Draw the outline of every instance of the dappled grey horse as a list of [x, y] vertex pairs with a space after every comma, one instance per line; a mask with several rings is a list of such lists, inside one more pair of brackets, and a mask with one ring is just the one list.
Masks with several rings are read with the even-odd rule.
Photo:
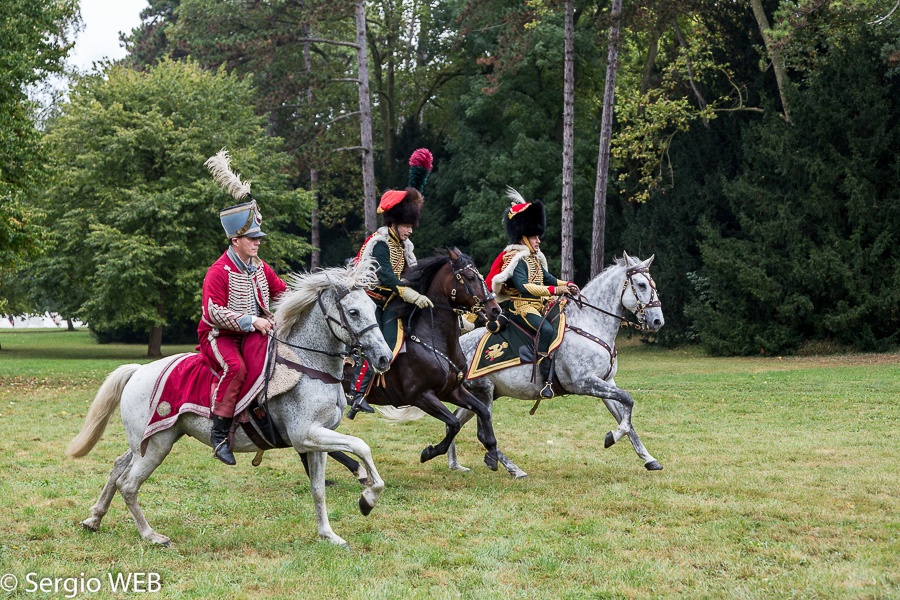
[[[614, 380], [617, 369], [615, 339], [628, 310], [634, 314], [641, 329], [655, 332], [664, 325], [661, 303], [649, 271], [653, 256], [643, 262], [626, 254], [588, 283], [581, 291], [581, 303], [571, 299], [565, 308], [566, 322], [569, 330], [555, 355], [556, 374], [565, 392], [601, 398], [619, 425], [606, 435], [604, 446], [608, 448], [626, 434], [648, 470], [659, 470], [663, 468], [644, 447], [631, 423], [633, 400], [629, 393], [616, 386]], [[471, 392], [491, 409], [495, 398], [503, 396], [528, 400], [539, 400], [542, 385], [531, 381], [532, 365], [526, 364], [494, 372], [466, 382]], [[470, 364], [477, 346], [485, 330], [481, 328], [463, 335], [460, 342]], [[501, 461], [511, 475], [520, 478], [527, 474], [499, 451]], [[459, 464], [454, 443], [448, 453], [448, 466], [454, 470], [469, 470]], [[461, 409], [456, 412], [464, 423], [472, 417]]]
[[[325, 453], [340, 451], [354, 454], [362, 461], [368, 476], [359, 503], [362, 514], [370, 514], [385, 486], [375, 467], [369, 446], [359, 438], [333, 431], [341, 421], [346, 402], [340, 383], [345, 348], [349, 345], [360, 347], [378, 373], [390, 367], [391, 351], [377, 327], [374, 306], [364, 290], [375, 283], [375, 262], [370, 260], [355, 267], [329, 269], [289, 278], [289, 289], [278, 302], [275, 314], [277, 336], [293, 348], [303, 367], [332, 377], [332, 383], [304, 375], [293, 388], [268, 400], [267, 406], [278, 433], [301, 455], [309, 453], [309, 473], [320, 538], [346, 547], [347, 542], [331, 530], [325, 503]], [[97, 531], [117, 490], [121, 493], [143, 538], [168, 547], [170, 539], [152, 530], [136, 500], [141, 485], [163, 461], [180, 438], [187, 434], [209, 445], [211, 422], [208, 418], [184, 412], [171, 427], [152, 434], [142, 457], [140, 447], [150, 416], [150, 397], [159, 375], [171, 361], [171, 357], [145, 365], [129, 364], [117, 368], [103, 383], [89, 410], [82, 430], [69, 446], [67, 453], [75, 458], [86, 455], [99, 440], [113, 411], [119, 405], [130, 449], [117, 459], [100, 496], [83, 525], [87, 529]], [[235, 452], [256, 452], [260, 449], [239, 428], [235, 430]]]

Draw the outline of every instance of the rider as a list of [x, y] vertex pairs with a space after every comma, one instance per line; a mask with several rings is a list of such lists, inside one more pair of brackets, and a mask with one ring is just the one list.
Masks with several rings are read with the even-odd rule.
[[[207, 271], [202, 288], [202, 316], [198, 327], [199, 349], [209, 362], [222, 373], [213, 395], [211, 415], [213, 422], [211, 440], [216, 458], [228, 465], [237, 464], [227, 441], [239, 393], [248, 372], [241, 351], [245, 338], [255, 331], [267, 334], [273, 329], [273, 317], [269, 303], [286, 290], [287, 286], [258, 255], [261, 238], [267, 235], [260, 230], [261, 216], [256, 201], [252, 200], [225, 209], [220, 212], [220, 219], [229, 241], [229, 247]], [[233, 194], [238, 201], [249, 196], [249, 183], [245, 188]], [[207, 162], [218, 182], [223, 183], [215, 168]], [[233, 178], [237, 179], [228, 167], [226, 153], [224, 168]]]
[[548, 352], [554, 336], [554, 328], [544, 317], [548, 302], [556, 296], [579, 294], [579, 288], [575, 283], [560, 280], [548, 272], [546, 258], [540, 250], [540, 236], [544, 234], [546, 218], [544, 206], [540, 200], [527, 203], [515, 189], [508, 188], [507, 197], [512, 200], [510, 207], [504, 211], [503, 221], [510, 243], [496, 258], [486, 281], [498, 298], [501, 307], [511, 321], [528, 331], [534, 332], [538, 337], [537, 358], [531, 345], [520, 347], [520, 359], [526, 363], [539, 362], [544, 383], [540, 395], [545, 398], [551, 398], [555, 395], [552, 387], [552, 357]]
[[[402, 302], [412, 303], [422, 310], [434, 306], [428, 298], [412, 289], [401, 278], [405, 269], [416, 265], [413, 243], [409, 238], [419, 221], [423, 202], [422, 190], [432, 168], [432, 156], [429, 150], [421, 148], [414, 151], [409, 161], [410, 165], [408, 187], [402, 190], [390, 190], [384, 193], [379, 202], [378, 213], [382, 214], [382, 226], [365, 241], [356, 258], [357, 262], [370, 257], [375, 259], [378, 265], [377, 272], [378, 283], [366, 293], [375, 301], [378, 325], [395, 356], [402, 344], [402, 326], [397, 315]], [[352, 385], [353, 397], [346, 417], [352, 420], [358, 411], [370, 413], [374, 412], [366, 400], [373, 374], [367, 361], [359, 360]]]

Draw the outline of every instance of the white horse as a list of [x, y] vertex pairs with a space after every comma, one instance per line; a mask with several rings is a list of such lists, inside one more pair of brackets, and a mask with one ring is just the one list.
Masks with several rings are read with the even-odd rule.
[[[618, 423], [617, 429], [607, 433], [604, 446], [608, 448], [626, 434], [648, 470], [659, 470], [663, 468], [644, 447], [631, 424], [633, 400], [629, 394], [615, 385], [614, 379], [617, 369], [615, 339], [628, 310], [635, 315], [640, 328], [655, 332], [665, 324], [662, 309], [649, 269], [653, 256], [644, 261], [626, 255], [585, 285], [581, 292], [582, 303], [571, 299], [565, 307], [566, 323], [570, 329], [555, 354], [556, 374], [565, 392], [601, 398]], [[466, 382], [471, 392], [491, 409], [494, 399], [503, 396], [529, 400], [540, 400], [541, 385], [531, 381], [532, 365], [526, 364], [494, 372]], [[482, 327], [463, 335], [460, 343], [470, 365], [479, 341], [485, 331]], [[517, 478], [527, 477], [526, 473], [498, 451], [499, 458], [510, 474]], [[448, 452], [448, 464], [451, 470], [468, 471], [457, 460], [455, 443]], [[464, 424], [473, 414], [460, 408], [456, 413]]]
[[[277, 336], [293, 348], [303, 366], [338, 381], [341, 377], [344, 350], [348, 344], [360, 347], [378, 373], [386, 371], [390, 363], [391, 351], [377, 327], [374, 306], [364, 290], [375, 282], [375, 262], [368, 261], [357, 267], [330, 269], [291, 277], [289, 289], [278, 302], [275, 315]], [[143, 538], [168, 547], [170, 539], [152, 530], [136, 500], [141, 485], [163, 461], [179, 438], [187, 434], [210, 446], [211, 419], [190, 413], [183, 413], [171, 427], [149, 437], [144, 456], [139, 450], [150, 416], [150, 396], [158, 376], [171, 361], [170, 357], [143, 366], [135, 364], [123, 365], [110, 374], [100, 388], [88, 412], [84, 426], [66, 451], [71, 457], [85, 456], [99, 440], [115, 407], [119, 405], [130, 449], [118, 457], [91, 515], [81, 524], [88, 530], [97, 531], [117, 490], [121, 493]], [[339, 382], [331, 383], [309, 376], [302, 376], [292, 389], [268, 400], [268, 409], [279, 435], [301, 455], [309, 453], [309, 473], [320, 538], [347, 547], [346, 541], [334, 533], [330, 526], [325, 504], [325, 468], [326, 452], [340, 451], [355, 454], [362, 462], [369, 476], [359, 501], [360, 511], [367, 516], [376, 503], [385, 486], [373, 462], [369, 446], [360, 439], [333, 431], [341, 422], [346, 400]], [[235, 431], [234, 452], [256, 452], [260, 450], [238, 427]], [[209, 460], [218, 464], [210, 453]]]

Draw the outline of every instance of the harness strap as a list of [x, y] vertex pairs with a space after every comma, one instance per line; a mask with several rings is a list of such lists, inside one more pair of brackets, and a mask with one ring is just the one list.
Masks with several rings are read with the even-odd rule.
[[457, 372], [457, 378], [461, 380], [460, 378], [463, 374], [464, 370], [454, 363], [452, 359], [446, 354], [429, 345], [414, 334], [409, 334], [408, 339], [423, 346], [425, 349], [438, 355], [447, 361], [452, 368]]
[[566, 327], [574, 332], [591, 341], [596, 343], [606, 349], [610, 356], [610, 363], [607, 371], [602, 379], [606, 380], [612, 371], [617, 354], [617, 349], [613, 348], [602, 339], [578, 327], [566, 324]]
[[305, 374], [314, 379], [322, 381], [329, 384], [334, 384], [342, 382], [343, 377], [337, 378], [326, 372], [311, 368], [293, 361], [284, 357], [281, 355], [277, 355], [275, 359], [276, 363], [282, 364], [295, 371]]

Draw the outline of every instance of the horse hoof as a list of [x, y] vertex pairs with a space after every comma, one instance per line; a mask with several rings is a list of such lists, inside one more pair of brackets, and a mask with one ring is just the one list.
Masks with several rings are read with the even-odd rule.
[[83, 528], [88, 531], [95, 532], [99, 531], [99, 524], [88, 523], [93, 519], [89, 519], [82, 522], [81, 524]]
[[608, 448], [615, 444], [615, 439], [613, 434], [611, 431], [606, 434], [604, 445], [604, 448]]
[[524, 472], [521, 472], [517, 474], [511, 474], [514, 478], [516, 480], [523, 480], [528, 478], [528, 474]]
[[498, 459], [495, 452], [487, 452], [484, 458], [484, 462], [488, 468], [492, 471], [498, 471]]
[[326, 487], [330, 487], [336, 485], [336, 482], [332, 480], [326, 479], [324, 484]]
[[436, 456], [433, 446], [430, 445], [423, 450], [420, 457], [420, 462], [424, 463], [432, 459]]
[[[362, 516], [368, 516], [371, 512], [374, 507], [367, 502], [364, 497], [360, 497], [359, 502], [359, 506]], [[348, 548], [349, 550], [349, 545]]]
[[663, 467], [658, 461], [654, 460], [645, 463], [645, 468], [650, 471], [656, 471], [663, 470]]

